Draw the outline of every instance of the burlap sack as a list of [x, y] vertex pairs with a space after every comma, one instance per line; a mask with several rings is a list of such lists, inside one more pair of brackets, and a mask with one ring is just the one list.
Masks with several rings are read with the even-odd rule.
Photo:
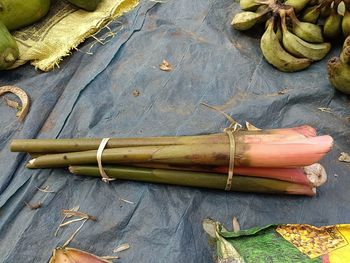
[[65, 1], [61, 0], [52, 1], [52, 4], [49, 14], [42, 20], [30, 26], [15, 32], [13, 34], [18, 44], [20, 52], [20, 59], [15, 63], [14, 68], [22, 65], [29, 61], [38, 69], [45, 71], [51, 70], [60, 63], [63, 57], [70, 55], [71, 50], [75, 48], [86, 39], [103, 28], [109, 22], [134, 8], [138, 4], [139, 0], [103, 0], [96, 11], [92, 12], [87, 12], [77, 8]]

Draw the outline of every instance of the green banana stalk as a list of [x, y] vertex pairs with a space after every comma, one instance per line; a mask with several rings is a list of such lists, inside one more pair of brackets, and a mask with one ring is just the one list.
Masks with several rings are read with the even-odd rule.
[[310, 1], [311, 0], [288, 0], [283, 4], [287, 5], [292, 6], [294, 9], [296, 13], [298, 13], [306, 7]]
[[334, 57], [328, 61], [328, 66], [327, 64], [328, 72], [328, 76], [331, 83], [336, 89], [346, 94], [350, 95], [350, 66], [347, 64], [343, 63], [340, 59], [341, 58]]
[[266, 30], [261, 39], [260, 47], [265, 58], [268, 62], [280, 70], [286, 72], [293, 72], [302, 70], [310, 66], [312, 61], [309, 59], [301, 58], [297, 58], [291, 55], [285, 50], [284, 50], [279, 41], [277, 35], [274, 31], [274, 20], [273, 18], [269, 20], [268, 26]]
[[320, 16], [321, 10], [319, 5], [315, 6], [314, 6], [306, 8], [301, 16], [301, 18], [300, 20], [304, 22], [314, 23], [315, 24]]
[[328, 52], [330, 51], [331, 47], [331, 43], [319, 43], [315, 44], [313, 43], [309, 43], [303, 40], [289, 31], [286, 25], [285, 17], [283, 14], [282, 19], [282, 41], [285, 48], [288, 52], [298, 57], [312, 59], [310, 60], [316, 61], [320, 60], [325, 57]]
[[323, 32], [325, 37], [329, 38], [334, 39], [340, 36], [341, 35], [342, 27], [342, 17], [337, 11], [337, 7], [336, 9], [335, 5], [331, 12], [330, 16], [327, 17], [324, 24]]
[[249, 11], [243, 11], [245, 12], [241, 12], [235, 15], [231, 23], [232, 27], [238, 30], [245, 30], [249, 29], [259, 22], [259, 20], [266, 14], [264, 13], [257, 13]]

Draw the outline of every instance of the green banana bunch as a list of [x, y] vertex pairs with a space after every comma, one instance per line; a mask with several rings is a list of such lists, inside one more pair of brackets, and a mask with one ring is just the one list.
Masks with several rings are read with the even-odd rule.
[[309, 67], [312, 61], [310, 59], [302, 58], [298, 58], [293, 56], [286, 51], [281, 45], [277, 35], [274, 30], [275, 25], [274, 18], [270, 18], [267, 28], [261, 39], [260, 46], [263, 54], [266, 60], [271, 64], [280, 70], [286, 72], [293, 72], [305, 69], [305, 68]]
[[[265, 30], [260, 42], [260, 47], [265, 58], [270, 64], [282, 71], [291, 72], [302, 70], [310, 66], [313, 61], [317, 61], [323, 59], [329, 52], [331, 48], [331, 44], [324, 41], [324, 37], [331, 38], [338, 37], [343, 30], [344, 35], [349, 34], [350, 29], [348, 25], [350, 22], [350, 0], [240, 0], [240, 6], [243, 11], [235, 15], [231, 23], [232, 27], [238, 30], [247, 30], [259, 23], [266, 21]], [[346, 61], [349, 51], [345, 51], [339, 60]], [[338, 9], [343, 4], [347, 9], [342, 14]], [[320, 20], [321, 25], [324, 20], [324, 27], [322, 27], [316, 23]]]
[[348, 37], [345, 42], [344, 45], [343, 49], [341, 53], [340, 58], [336, 57], [333, 58], [328, 61], [328, 66], [327, 64], [328, 72], [328, 76], [331, 83], [336, 89], [346, 94], [350, 94], [350, 37]]
[[281, 18], [282, 20], [282, 40], [284, 47], [288, 52], [297, 57], [311, 59], [309, 60], [317, 61], [323, 59], [327, 54], [330, 51], [331, 45], [330, 43], [310, 43], [305, 41], [289, 31], [286, 24], [286, 19], [284, 14]]

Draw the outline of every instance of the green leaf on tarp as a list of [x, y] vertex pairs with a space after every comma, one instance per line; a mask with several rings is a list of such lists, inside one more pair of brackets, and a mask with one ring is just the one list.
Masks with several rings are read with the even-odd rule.
[[269, 225], [262, 227], [257, 227], [246, 230], [242, 230], [236, 233], [227, 230], [218, 222], [210, 219], [203, 221], [203, 227], [205, 223], [206, 232], [210, 232], [213, 233], [213, 226], [215, 226], [215, 233], [217, 245], [217, 256], [220, 263], [229, 263], [233, 262], [238, 263], [261, 263], [269, 262], [278, 263], [322, 263], [322, 258], [311, 259], [306, 255], [302, 253], [295, 247], [287, 241], [275, 230], [278, 225]]
[[220, 231], [220, 235], [226, 238], [234, 238], [244, 236], [249, 236], [257, 234], [261, 231], [266, 229], [270, 227], [275, 227], [275, 225], [269, 225], [261, 227], [256, 227], [245, 230], [241, 230], [237, 232], [225, 231], [223, 229]]

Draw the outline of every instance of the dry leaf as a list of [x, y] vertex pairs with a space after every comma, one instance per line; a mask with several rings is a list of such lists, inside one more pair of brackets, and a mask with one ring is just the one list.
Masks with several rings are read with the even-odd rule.
[[20, 110], [20, 106], [18, 102], [7, 98], [5, 96], [4, 99], [6, 103], [8, 106], [17, 110]]
[[49, 262], [50, 263], [111, 263], [111, 261], [84, 251], [73, 248], [66, 247], [64, 248], [56, 248], [53, 252], [53, 254]]
[[170, 71], [172, 70], [172, 66], [171, 65], [167, 60], [163, 60], [162, 64], [159, 65], [159, 68], [164, 71]]
[[[17, 110], [18, 109], [20, 108], [19, 112], [16, 115], [20, 121], [24, 120], [24, 119], [27, 114], [29, 110], [29, 98], [27, 94], [21, 89], [17, 87], [13, 86], [2, 86], [4, 87], [0, 87], [0, 96], [1, 96], [6, 93], [12, 93], [19, 97], [21, 101], [22, 105], [23, 106], [16, 106]], [[9, 100], [8, 102], [7, 100], [8, 105], [12, 107], [11, 105], [15, 105], [16, 102]]]
[[283, 95], [287, 93], [288, 91], [288, 89], [286, 89], [278, 91], [278, 95]]
[[234, 232], [236, 233], [240, 231], [240, 226], [237, 218], [235, 217], [234, 216], [232, 220], [233, 232]]
[[118, 198], [122, 201], [130, 204], [136, 204], [133, 202], [122, 198]]
[[31, 203], [24, 202], [26, 206], [28, 206], [31, 210], [35, 210], [41, 208], [42, 207], [42, 203], [35, 203], [31, 204]]
[[125, 243], [120, 245], [112, 251], [114, 252], [115, 253], [116, 253], [126, 250], [130, 248], [130, 245], [127, 243]]
[[332, 112], [331, 108], [325, 108], [321, 107], [317, 109], [323, 112], [332, 113]]
[[133, 92], [132, 93], [134, 97], [136, 97], [140, 96], [140, 91], [138, 90], [133, 90]]
[[350, 155], [348, 153], [342, 152], [341, 151], [341, 155], [338, 159], [339, 161], [344, 162], [350, 163]]
[[250, 123], [246, 121], [245, 123], [246, 125], [247, 130], [250, 131], [255, 131], [262, 130], [256, 127]]
[[46, 193], [55, 193], [55, 191], [51, 191], [49, 190], [49, 186], [45, 186], [44, 188], [35, 187], [40, 191]]
[[97, 221], [97, 218], [93, 216], [87, 214], [83, 212], [79, 211], [70, 210], [62, 209], [62, 214], [68, 217], [76, 216], [77, 217], [89, 219], [93, 221]]

